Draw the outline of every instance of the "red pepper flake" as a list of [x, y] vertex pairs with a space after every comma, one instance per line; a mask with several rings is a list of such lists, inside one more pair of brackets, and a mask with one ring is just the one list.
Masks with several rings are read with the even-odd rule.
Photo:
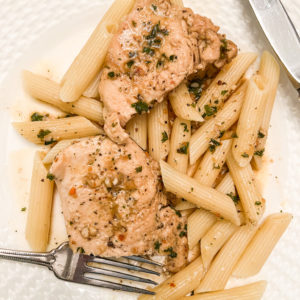
[[75, 197], [77, 197], [76, 190], [76, 188], [74, 187], [72, 187], [69, 192], [69, 195]]
[[88, 172], [92, 172], [93, 168], [91, 166], [88, 168]]
[[125, 240], [125, 236], [122, 234], [121, 233], [118, 237], [118, 238], [120, 241], [124, 241]]
[[176, 286], [173, 282], [169, 284], [171, 288], [172, 287], [176, 287]]

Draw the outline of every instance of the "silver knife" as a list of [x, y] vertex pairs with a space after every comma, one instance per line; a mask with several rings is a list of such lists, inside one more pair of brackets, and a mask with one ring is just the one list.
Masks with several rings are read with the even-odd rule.
[[300, 38], [293, 24], [280, 0], [249, 0], [249, 1], [260, 24], [265, 34], [279, 58], [285, 67], [293, 84], [298, 91], [300, 97]]

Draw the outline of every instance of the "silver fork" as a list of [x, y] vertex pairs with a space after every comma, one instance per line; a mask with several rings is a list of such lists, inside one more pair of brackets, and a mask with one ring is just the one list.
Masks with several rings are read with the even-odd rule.
[[[40, 253], [0, 249], [0, 258], [41, 265], [47, 267], [52, 270], [57, 278], [67, 281], [117, 290], [136, 293], [153, 295], [156, 293], [143, 289], [95, 278], [87, 275], [92, 275], [96, 274], [123, 279], [156, 285], [158, 284], [151, 280], [133, 275], [104, 268], [98, 268], [87, 265], [89, 263], [97, 263], [129, 270], [151, 274], [160, 275], [158, 272], [138, 266], [111, 259], [75, 253], [69, 248], [68, 242], [65, 242], [55, 249], [46, 253]], [[157, 266], [161, 266], [161, 265], [138, 256], [128, 256], [127, 259]]]

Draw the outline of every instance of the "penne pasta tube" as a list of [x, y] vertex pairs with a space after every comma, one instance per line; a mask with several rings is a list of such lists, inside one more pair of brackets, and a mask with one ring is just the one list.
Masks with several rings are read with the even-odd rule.
[[50, 149], [44, 158], [43, 161], [44, 164], [51, 164], [54, 160], [56, 156], [59, 152], [63, 150], [72, 144], [73, 144], [74, 141], [76, 141], [76, 139], [71, 139], [67, 140], [62, 140], [57, 143], [54, 147]]
[[253, 224], [257, 224], [257, 223], [262, 216], [264, 212], [265, 206], [265, 200], [263, 199], [256, 186], [253, 171], [250, 164], [243, 168], [238, 165], [230, 151], [227, 156], [226, 162], [229, 169], [234, 182], [237, 189], [246, 219], [246, 222], [249, 222]]
[[79, 138], [98, 135], [103, 133], [103, 130], [95, 125], [84, 117], [78, 117], [74, 117], [57, 119], [49, 121], [23, 122], [13, 122], [12, 124], [15, 129], [26, 139], [31, 142], [38, 144], [43, 144], [48, 145], [60, 140], [69, 139]]
[[259, 75], [254, 75], [249, 81], [247, 90], [241, 111], [240, 116], [237, 127], [236, 133], [237, 137], [235, 137], [233, 142], [232, 149], [232, 154], [239, 166], [244, 167], [250, 162], [253, 156], [259, 128], [261, 121], [261, 114], [264, 109], [266, 97], [266, 85], [263, 77]]
[[225, 104], [221, 110], [212, 118], [206, 122], [191, 136], [190, 145], [190, 163], [194, 164], [208, 148], [211, 141], [211, 139], [216, 139], [222, 132], [227, 130], [238, 120], [242, 106], [247, 86], [247, 80], [230, 98]]
[[216, 144], [212, 144], [210, 149], [206, 153], [203, 158], [193, 178], [197, 180], [200, 183], [204, 185], [211, 186], [213, 185], [220, 172], [222, 167], [226, 161], [226, 157], [229, 151], [232, 144], [232, 140], [231, 139], [225, 140], [221, 142], [214, 140]]
[[217, 215], [217, 216], [221, 216], [228, 220], [237, 225], [240, 223], [233, 201], [227, 196], [209, 187], [199, 184], [195, 179], [188, 177], [188, 176], [177, 171], [165, 162], [161, 160], [160, 163], [163, 182], [165, 187], [167, 191], [171, 192], [177, 196], [177, 197], [181, 197], [197, 205], [197, 207], [205, 209]]
[[50, 181], [47, 177], [48, 171], [44, 165], [42, 161], [44, 154], [41, 152], [36, 152], [34, 159], [33, 172], [32, 170], [31, 186], [29, 200], [29, 204], [27, 220], [26, 227], [26, 238], [30, 246], [34, 251], [39, 252], [45, 252], [47, 248], [51, 223], [51, 215], [53, 195], [54, 182]]
[[169, 124], [168, 109], [168, 105], [167, 101], [163, 101], [163, 102], [156, 105], [155, 106], [148, 115], [148, 143], [149, 153], [154, 159], [158, 161], [166, 158], [169, 152], [170, 144], [169, 140], [170, 134]]
[[262, 297], [265, 291], [267, 283], [266, 281], [259, 281], [253, 283], [225, 290], [215, 291], [216, 292], [203, 293], [199, 294], [189, 297], [182, 297], [181, 300], [258, 300], [262, 299]]
[[203, 265], [200, 257], [196, 259], [186, 267], [174, 275], [169, 278], [158, 286], [152, 289], [150, 289], [157, 294], [153, 295], [143, 295], [139, 297], [139, 300], [173, 300], [180, 299], [187, 294], [196, 288], [199, 284], [203, 275]]
[[198, 168], [199, 165], [201, 161], [201, 159], [198, 159], [194, 164], [190, 164], [188, 165], [187, 174], [189, 177], [193, 177]]
[[257, 54], [253, 53], [241, 53], [228, 64], [224, 66], [215, 78], [210, 85], [204, 92], [199, 100], [197, 104], [197, 109], [202, 113], [200, 114], [206, 113], [213, 107], [217, 109], [219, 108], [235, 89], [238, 82], [249, 67], [257, 58]]
[[100, 73], [96, 75], [96, 76], [92, 81], [86, 90], [84, 91], [83, 96], [92, 98], [96, 99], [98, 99], [100, 98], [99, 91], [99, 86], [102, 72], [98, 72]]
[[220, 249], [221, 249], [226, 242], [233, 234], [237, 229], [238, 227], [230, 222], [222, 220], [218, 220], [206, 233], [202, 238], [200, 243], [201, 247], [201, 256], [203, 261], [204, 269], [207, 270], [212, 260]]
[[196, 244], [193, 248], [189, 250], [188, 255], [188, 262], [190, 263], [200, 256], [200, 246], [199, 244], [200, 243]]
[[259, 228], [256, 234], [248, 246], [237, 264], [233, 273], [234, 276], [239, 277], [247, 277], [256, 275], [261, 269], [265, 263], [272, 251], [292, 220], [292, 215], [287, 213], [276, 213], [278, 214], [273, 214], [267, 217], [263, 224]]
[[130, 12], [135, 2], [134, 0], [129, 0], [125, 1], [121, 0], [115, 0], [98, 25], [86, 43], [65, 74], [61, 84], [60, 97], [64, 102], [75, 102], [84, 92], [100, 70], [105, 58], [111, 40], [113, 35], [110, 31], [114, 27], [119, 24], [120, 20]]
[[194, 291], [197, 293], [213, 291], [220, 290], [224, 289], [233, 270], [238, 260], [239, 259], [256, 232], [257, 228], [251, 225], [245, 225], [238, 228], [237, 230], [231, 237], [217, 255], [200, 284], [198, 288]]
[[275, 58], [268, 52], [264, 51], [262, 55], [261, 60], [260, 67], [258, 73], [266, 79], [267, 83], [267, 89], [268, 91], [266, 101], [265, 108], [263, 112], [257, 140], [257, 144], [255, 148], [255, 152], [252, 160], [254, 165], [255, 169], [260, 169], [262, 166], [262, 157], [264, 152], [269, 129], [272, 112], [277, 90], [279, 80], [280, 72], [280, 68]]
[[39, 100], [55, 106], [63, 111], [68, 113], [80, 115], [98, 123], [103, 124], [104, 122], [102, 110], [103, 110], [103, 104], [97, 100], [85, 97], [80, 97], [76, 102], [70, 103], [66, 103], [60, 100], [59, 95], [59, 91], [60, 87], [59, 84], [43, 76], [35, 74], [29, 71], [23, 71], [23, 78], [24, 86], [27, 92], [33, 97]]
[[182, 119], [187, 120], [202, 122], [203, 118], [199, 112], [198, 112], [194, 106], [193, 100], [191, 98], [187, 87], [185, 82], [184, 82], [180, 85], [169, 94], [169, 99], [173, 110], [176, 116]]
[[188, 145], [190, 139], [191, 133], [191, 126], [190, 121], [185, 120], [178, 118], [176, 118], [173, 124], [170, 141], [170, 151], [168, 157], [168, 163], [173, 167], [180, 172], [185, 173], [187, 172], [188, 162], [188, 153], [182, 153], [185, 152], [180, 150], [183, 145]]
[[126, 125], [126, 129], [130, 136], [143, 150], [147, 150], [147, 114], [142, 114], [144, 115], [135, 115]]
[[189, 249], [193, 248], [197, 245], [200, 240], [213, 225], [216, 221], [216, 216], [205, 210], [201, 209], [197, 209], [196, 211], [191, 214], [188, 218], [187, 225], [187, 234]]
[[182, 0], [171, 0], [171, 4], [174, 5], [178, 6], [179, 7], [184, 7], [183, 2]]

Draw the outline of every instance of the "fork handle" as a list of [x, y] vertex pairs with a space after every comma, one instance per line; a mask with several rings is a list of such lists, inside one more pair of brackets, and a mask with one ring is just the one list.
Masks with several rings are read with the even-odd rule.
[[0, 249], [0, 258], [17, 261], [35, 264], [46, 266], [50, 269], [51, 267], [51, 263], [55, 261], [55, 259], [52, 253], [51, 252], [45, 253], [38, 253], [34, 252], [20, 251], [4, 249]]

